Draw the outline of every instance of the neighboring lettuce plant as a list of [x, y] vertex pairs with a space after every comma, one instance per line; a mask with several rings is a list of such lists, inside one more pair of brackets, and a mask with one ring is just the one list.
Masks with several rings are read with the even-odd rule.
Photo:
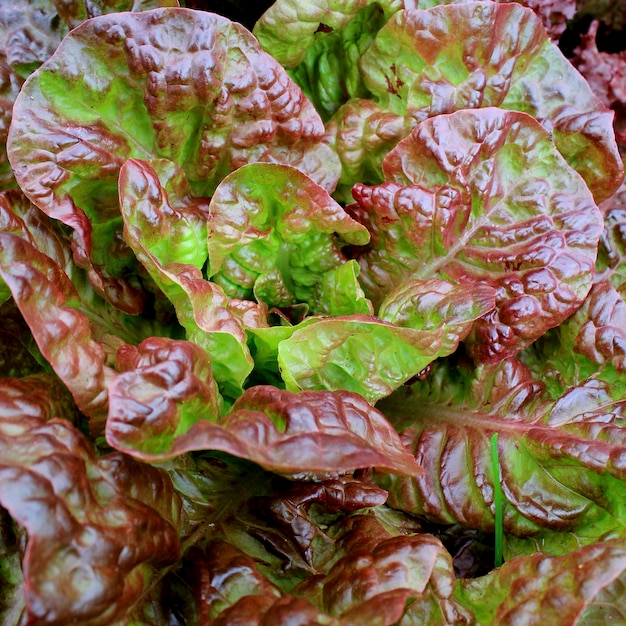
[[[4, 625], [329, 624], [564, 624], [621, 621], [626, 575], [626, 195], [611, 114], [557, 48], [532, 10], [514, 3], [278, 0], [250, 32], [220, 15], [157, 3], [30, 3], [25, 11], [0, 6], [5, 31], [0, 129], [12, 170], [0, 157], [0, 575], [0, 617]], [[48, 35], [17, 56], [35, 25]], [[493, 536], [506, 563], [493, 568]], [[557, 9], [542, 16], [561, 24]]]

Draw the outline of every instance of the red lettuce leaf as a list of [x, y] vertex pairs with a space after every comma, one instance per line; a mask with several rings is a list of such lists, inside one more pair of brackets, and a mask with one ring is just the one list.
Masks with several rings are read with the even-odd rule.
[[626, 219], [623, 187], [620, 192], [602, 204], [602, 208], [605, 212], [605, 229], [600, 241], [594, 283], [587, 297], [581, 306], [574, 314], [519, 355], [532, 370], [534, 375], [545, 382], [551, 395], [556, 399], [570, 387], [578, 386], [591, 376], [599, 376], [606, 369], [624, 373], [626, 366], [626, 242], [624, 234]]
[[107, 387], [114, 371], [108, 366], [105, 345], [95, 339], [87, 317], [80, 309], [80, 300], [75, 288], [67, 276], [53, 261], [24, 240], [13, 234], [1, 234], [0, 239], [0, 276], [8, 286], [22, 314], [32, 331], [41, 352], [70, 390], [78, 406], [92, 421], [94, 432], [102, 427], [107, 413]]
[[[593, 93], [586, 82], [549, 39], [535, 14], [516, 3], [467, 2], [433, 7], [427, 10], [398, 11], [380, 31], [359, 62], [364, 82], [381, 109], [404, 118], [404, 127], [395, 138], [398, 142], [418, 123], [427, 118], [470, 108], [495, 107], [529, 113], [553, 133], [555, 144], [570, 165], [581, 174], [597, 201], [610, 197], [623, 179], [623, 168], [613, 133], [613, 116]], [[338, 111], [332, 121], [331, 136], [339, 130], [346, 138], [351, 135], [349, 128], [371, 124], [359, 120], [358, 112], [353, 108]], [[338, 153], [352, 170], [360, 152]], [[380, 163], [386, 152], [368, 155], [368, 159]], [[342, 142], [349, 147], [360, 141], [356, 138], [351, 143]], [[363, 182], [381, 182], [375, 179], [359, 179]], [[379, 146], [386, 149], [389, 139]], [[363, 113], [369, 119], [370, 111]]]
[[276, 61], [262, 51], [253, 36], [239, 25], [214, 14], [184, 9], [169, 8], [97, 17], [78, 26], [65, 38], [53, 56], [28, 79], [16, 101], [7, 147], [17, 180], [28, 197], [49, 215], [73, 227], [76, 260], [89, 271], [94, 286], [115, 305], [132, 314], [143, 308], [143, 295], [132, 279], [136, 269], [133, 254], [121, 246], [117, 188], [118, 169], [129, 158], [168, 158], [183, 167], [195, 196], [209, 196], [225, 174], [251, 161], [268, 161], [293, 164], [332, 190], [338, 174], [333, 151], [320, 141], [325, 129], [313, 107]]
[[357, 184], [352, 191], [358, 203], [347, 210], [367, 225], [372, 234], [372, 243], [357, 257], [362, 270], [360, 276], [366, 294], [377, 304], [393, 288], [410, 278], [425, 280], [438, 277], [464, 284], [472, 281], [496, 288], [496, 310], [475, 324], [469, 339], [470, 349], [477, 360], [494, 361], [515, 353], [561, 322], [578, 308], [589, 291], [603, 219], [582, 179], [569, 167], [555, 149], [546, 131], [527, 114], [489, 108], [438, 116], [424, 121], [386, 157], [383, 166], [387, 182], [375, 188]]
[[69, 241], [54, 222], [17, 192], [11, 191], [0, 194], [0, 276], [29, 327], [40, 352], [71, 392], [80, 410], [91, 419], [91, 427], [95, 433], [102, 429], [107, 412], [107, 387], [113, 373], [112, 368], [118, 348], [126, 342], [134, 343], [155, 332], [166, 333], [172, 329], [151, 320], [127, 316], [104, 301], [93, 289], [84, 272], [74, 264]]
[[395, 432], [382, 415], [359, 396], [346, 392], [310, 392], [294, 393], [269, 386], [257, 386], [248, 390], [238, 399], [225, 417], [218, 420], [212, 399], [214, 395], [209, 363], [203, 352], [191, 343], [156, 338], [138, 349], [148, 356], [137, 361], [137, 367], [116, 375], [109, 388], [109, 414], [106, 427], [107, 440], [115, 448], [143, 460], [165, 459], [193, 450], [220, 450], [253, 461], [268, 470], [286, 474], [306, 472], [346, 472], [359, 468], [376, 467], [404, 474], [413, 474], [420, 471], [402, 446]]
[[624, 620], [624, 590], [626, 582], [626, 548], [623, 540], [609, 540], [602, 543], [585, 546], [560, 557], [549, 557], [540, 553], [528, 557], [512, 559], [501, 568], [480, 579], [463, 581], [460, 594], [456, 597], [464, 604], [474, 610], [479, 623], [501, 626], [517, 623], [533, 626], [540, 626], [544, 624], [603, 624], [613, 622], [618, 623]]
[[228, 299], [219, 285], [204, 279], [201, 270], [207, 259], [208, 252], [206, 243], [208, 210], [206, 202], [192, 200], [184, 175], [176, 165], [166, 160], [145, 162], [132, 159], [120, 169], [119, 187], [121, 208], [124, 221], [124, 237], [156, 284], [173, 304], [179, 321], [185, 330], [187, 338], [205, 350], [210, 357], [212, 370], [225, 395], [232, 399], [241, 395], [244, 382], [252, 369], [253, 363], [247, 347], [243, 317], [236, 308], [231, 308]]
[[[78, 620], [87, 625], [104, 625], [124, 616], [129, 606], [144, 593], [156, 567], [172, 563], [179, 558], [179, 534], [182, 522], [180, 503], [165, 472], [136, 462], [128, 457], [116, 453], [97, 459], [88, 441], [66, 421], [55, 417], [45, 421], [47, 411], [39, 409], [35, 415], [17, 411], [4, 412], [0, 421], [0, 504], [29, 533], [23, 560], [24, 590], [26, 622], [33, 625], [66, 624]], [[16, 386], [13, 391], [31, 395], [32, 389]], [[40, 394], [48, 387], [41, 380]]]
[[[390, 491], [389, 505], [443, 523], [456, 523], [489, 531], [494, 529], [496, 499], [494, 483], [497, 469], [500, 478], [506, 545], [510, 555], [540, 549], [548, 553], [561, 554], [581, 544], [586, 544], [625, 534], [623, 485], [626, 475], [623, 423], [626, 406], [622, 396], [623, 382], [619, 376], [590, 380], [569, 390], [554, 403], [544, 392], [543, 387], [518, 360], [510, 359], [493, 368], [481, 367], [473, 374], [448, 362], [437, 364], [427, 379], [382, 401], [379, 406], [402, 433], [403, 440], [425, 472], [416, 478], [386, 478], [378, 483]], [[497, 433], [497, 467], [492, 455], [490, 438]]]

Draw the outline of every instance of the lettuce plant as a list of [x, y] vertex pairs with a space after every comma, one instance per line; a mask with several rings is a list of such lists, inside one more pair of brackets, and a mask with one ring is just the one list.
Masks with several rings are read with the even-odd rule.
[[494, 2], [277, 0], [250, 31], [222, 16], [165, 2], [38, 2], [0, 8], [0, 141], [0, 401], [0, 615], [3, 625], [267, 624], [386, 625], [622, 622], [626, 563], [626, 262], [624, 170], [614, 133], [614, 116], [554, 43], [570, 10]]

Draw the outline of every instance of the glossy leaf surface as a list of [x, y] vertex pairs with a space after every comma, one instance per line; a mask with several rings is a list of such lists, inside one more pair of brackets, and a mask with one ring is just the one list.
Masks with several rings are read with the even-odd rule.
[[153, 566], [160, 566], [177, 560], [179, 553], [180, 503], [166, 474], [160, 470], [140, 465], [123, 455], [114, 454], [97, 459], [88, 441], [66, 421], [55, 418], [44, 421], [45, 414], [4, 413], [0, 423], [0, 504], [29, 532], [23, 563], [26, 613], [30, 624], [63, 624], [78, 618], [85, 624], [107, 624], [124, 614], [129, 603], [143, 592], [150, 579]]
[[[327, 298], [320, 297], [320, 290], [346, 260], [340, 249], [347, 244], [364, 245], [370, 240], [367, 230], [347, 215], [325, 190], [297, 169], [281, 165], [257, 163], [244, 166], [221, 181], [211, 200], [208, 244], [210, 277], [232, 297], [259, 300], [271, 307], [284, 307], [300, 303], [308, 304], [312, 314], [325, 312]], [[356, 291], [358, 283], [353, 281], [351, 291]], [[351, 294], [343, 296], [347, 303]], [[343, 287], [340, 281], [336, 286]]]
[[[74, 228], [78, 258], [83, 266], [90, 268], [93, 284], [121, 309], [134, 313], [142, 309], [141, 293], [124, 275], [133, 270], [133, 256], [122, 249], [114, 252], [120, 228], [116, 183], [120, 167], [129, 158], [168, 158], [184, 168], [194, 195], [210, 195], [225, 174], [251, 161], [290, 162], [332, 189], [335, 183], [332, 152], [320, 142], [324, 129], [318, 114], [277, 63], [259, 48], [257, 41], [243, 28], [218, 15], [181, 9], [158, 9], [151, 11], [95, 18], [75, 29], [59, 47], [54, 56], [30, 77], [15, 105], [8, 151], [18, 181], [27, 196], [44, 211]], [[113, 255], [119, 266], [114, 273], [104, 266], [106, 255]]]
[[177, 345], [165, 340], [155, 341], [152, 347], [139, 348], [154, 354], [155, 363], [144, 364], [140, 359], [137, 367], [117, 375], [110, 388], [110, 409], [107, 424], [107, 439], [112, 446], [144, 460], [167, 458], [193, 450], [220, 450], [254, 461], [266, 469], [286, 474], [346, 471], [373, 466], [408, 474], [419, 473], [419, 468], [401, 445], [397, 435], [382, 415], [362, 398], [348, 392], [309, 392], [295, 393], [266, 386], [251, 387], [237, 400], [227, 415], [219, 421], [211, 407], [215, 393], [211, 388], [208, 361], [197, 347], [189, 343]]
[[423, 122], [385, 158], [383, 166], [387, 182], [374, 188], [356, 184], [353, 193], [358, 203], [347, 210], [369, 227], [374, 244], [358, 257], [365, 293], [377, 304], [393, 288], [410, 279], [445, 278], [461, 284], [472, 281], [490, 285], [496, 289], [496, 311], [475, 325], [470, 338], [472, 351], [478, 360], [495, 360], [518, 351], [569, 316], [582, 302], [589, 290], [602, 226], [601, 215], [582, 179], [562, 160], [545, 130], [526, 114], [490, 108], [439, 116]]
[[410, 394], [403, 390], [378, 405], [402, 433], [403, 441], [426, 472], [417, 478], [382, 481], [381, 486], [390, 489], [389, 505], [445, 523], [457, 522], [472, 527], [493, 528], [495, 512], [493, 460], [490, 453], [490, 437], [498, 432], [497, 460], [504, 501], [504, 530], [510, 534], [507, 544], [512, 554], [537, 550], [559, 555], [577, 543], [587, 544], [613, 535], [624, 536], [622, 486], [625, 475], [622, 427], [625, 406], [619, 377], [591, 380], [569, 389], [554, 403], [520, 362], [510, 358], [494, 368], [482, 367], [470, 378], [460, 367], [457, 372], [449, 362], [436, 367], [427, 379], [412, 386]]
[[[433, 7], [427, 10], [398, 11], [380, 31], [360, 62], [364, 83], [383, 109], [404, 118], [404, 128], [399, 130], [396, 141], [405, 137], [413, 126], [427, 118], [469, 108], [496, 107], [528, 113], [553, 133], [556, 145], [569, 164], [581, 174], [598, 201], [608, 198], [622, 182], [623, 170], [612, 131], [612, 116], [555, 45], [551, 44], [539, 20], [532, 11], [516, 3], [467, 2]], [[337, 125], [353, 125], [339, 109]], [[384, 156], [385, 152], [378, 152], [378, 163]], [[354, 157], [348, 153], [346, 161], [351, 162]]]
[[204, 279], [200, 270], [206, 262], [208, 253], [206, 240], [208, 212], [207, 203], [189, 198], [187, 183], [182, 172], [169, 161], [147, 161], [129, 160], [120, 170], [120, 200], [124, 222], [124, 238], [152, 278], [174, 306], [179, 321], [185, 330], [188, 338], [203, 348], [211, 358], [213, 372], [227, 395], [233, 399], [241, 394], [243, 384], [252, 368], [252, 360], [246, 345], [246, 338], [242, 319], [238, 312], [230, 309], [228, 299], [219, 286]]

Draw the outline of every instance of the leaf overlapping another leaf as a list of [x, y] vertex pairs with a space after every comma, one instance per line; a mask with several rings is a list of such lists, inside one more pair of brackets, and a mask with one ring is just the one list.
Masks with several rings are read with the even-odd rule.
[[[370, 240], [366, 228], [353, 220], [330, 196], [327, 191], [297, 169], [277, 164], [254, 163], [240, 168], [221, 182], [211, 200], [208, 231], [209, 277], [222, 286], [230, 297], [254, 299], [272, 307], [283, 307], [306, 302], [311, 314], [332, 312], [328, 306], [328, 293], [324, 292], [324, 281], [336, 276], [346, 259], [340, 248], [349, 244], [364, 245]], [[358, 283], [354, 275], [352, 292], [359, 291]], [[339, 287], [344, 287], [345, 280], [334, 283]], [[355, 308], [364, 303], [357, 300]]]
[[347, 209], [372, 232], [372, 244], [358, 256], [365, 293], [377, 304], [395, 287], [410, 279], [444, 278], [460, 284], [474, 282], [490, 285], [496, 289], [496, 311], [476, 323], [469, 338], [470, 349], [479, 361], [494, 361], [515, 353], [564, 320], [580, 306], [590, 288], [603, 219], [582, 179], [569, 167], [555, 149], [546, 131], [532, 118], [524, 113], [488, 108], [437, 116], [421, 123], [384, 159], [383, 168], [388, 182], [374, 188], [356, 184], [353, 191], [357, 204]]
[[231, 307], [228, 299], [219, 285], [204, 279], [201, 270], [208, 258], [207, 239], [208, 206], [205, 201], [195, 200], [190, 196], [188, 184], [180, 168], [166, 160], [145, 162], [136, 160], [130, 160], [121, 167], [119, 187], [121, 209], [124, 222], [124, 238], [159, 288], [174, 306], [178, 320], [186, 332], [187, 338], [205, 350], [210, 357], [212, 371], [226, 396], [235, 400], [242, 392], [243, 384], [254, 366], [246, 343], [243, 320], [238, 310]]
[[406, 474], [419, 473], [419, 468], [401, 444], [396, 433], [381, 414], [358, 395], [347, 392], [307, 392], [295, 393], [268, 386], [252, 387], [243, 394], [223, 418], [216, 415], [214, 400], [215, 392], [207, 358], [199, 348], [190, 342], [177, 342], [163, 338], [145, 342], [139, 348], [140, 359], [133, 358], [128, 362], [136, 367], [116, 375], [109, 388], [109, 414], [106, 428], [108, 441], [114, 447], [143, 460], [165, 459], [193, 450], [221, 450], [255, 462], [269, 470], [285, 474], [343, 472], [373, 466]]
[[[118, 453], [97, 459], [88, 441], [66, 421], [55, 417], [46, 421], [46, 412], [41, 410], [35, 414], [3, 410], [0, 420], [0, 503], [29, 534], [23, 561], [25, 604], [28, 624], [65, 624], [77, 619], [89, 625], [107, 624], [125, 614], [129, 605], [144, 591], [152, 576], [152, 568], [174, 562], [179, 556], [179, 535], [182, 521], [179, 500], [168, 477], [163, 471], [141, 465]], [[41, 392], [46, 384], [40, 381]]]
[[[29, 78], [16, 101], [8, 148], [17, 180], [28, 197], [44, 211], [75, 229], [75, 255], [82, 266], [89, 269], [93, 285], [117, 307], [134, 314], [143, 308], [143, 295], [131, 278], [136, 269], [133, 254], [119, 248], [120, 221], [117, 194], [117, 178], [121, 165], [129, 158], [169, 158], [184, 169], [195, 196], [209, 196], [225, 175], [250, 161], [270, 161], [295, 165], [331, 190], [338, 177], [335, 154], [321, 141], [324, 129], [318, 114], [276, 61], [262, 51], [254, 38], [242, 27], [216, 15], [183, 9], [157, 9], [150, 11], [102, 16], [80, 25], [65, 38], [53, 56]], [[115, 257], [115, 267], [105, 261]]]
[[[426, 10], [406, 10], [395, 13], [379, 33], [360, 61], [363, 80], [379, 108], [403, 118], [404, 125], [397, 124], [396, 142], [404, 138], [415, 125], [427, 118], [470, 108], [495, 107], [524, 112], [531, 115], [554, 134], [555, 144], [570, 165], [582, 175], [597, 201], [608, 198], [622, 182], [623, 169], [612, 130], [613, 117], [557, 48], [549, 40], [539, 20], [532, 11], [515, 3], [468, 2], [434, 7]], [[363, 114], [366, 121], [359, 120], [357, 100], [355, 107], [349, 102], [337, 112], [329, 125], [331, 140], [340, 131], [344, 138], [336, 143], [346, 167], [358, 171], [353, 157], [360, 158], [360, 152], [343, 151], [343, 146], [358, 145], [363, 127], [370, 126], [371, 111], [365, 106]], [[380, 163], [388, 150], [388, 139], [377, 146], [379, 153], [366, 155], [367, 160]], [[342, 183], [377, 183], [381, 180], [353, 179], [349, 182], [344, 176]], [[350, 127], [354, 128], [355, 136], [349, 141]]]
[[426, 472], [414, 479], [384, 479], [379, 483], [390, 491], [389, 505], [444, 523], [458, 523], [474, 528], [493, 529], [495, 511], [493, 462], [490, 453], [490, 436], [498, 432], [498, 463], [504, 502], [504, 523], [510, 554], [537, 550], [559, 555], [578, 544], [586, 544], [614, 536], [624, 536], [623, 512], [625, 503], [621, 486], [625, 476], [623, 424], [625, 404], [622, 394], [623, 384], [620, 378], [592, 379], [569, 390], [554, 403], [544, 392], [543, 387], [518, 360], [510, 359], [495, 367], [480, 367], [470, 379], [462, 371], [455, 373], [449, 363], [438, 366], [425, 382], [414, 384], [409, 395], [402, 390], [379, 405], [402, 434], [403, 441]]

